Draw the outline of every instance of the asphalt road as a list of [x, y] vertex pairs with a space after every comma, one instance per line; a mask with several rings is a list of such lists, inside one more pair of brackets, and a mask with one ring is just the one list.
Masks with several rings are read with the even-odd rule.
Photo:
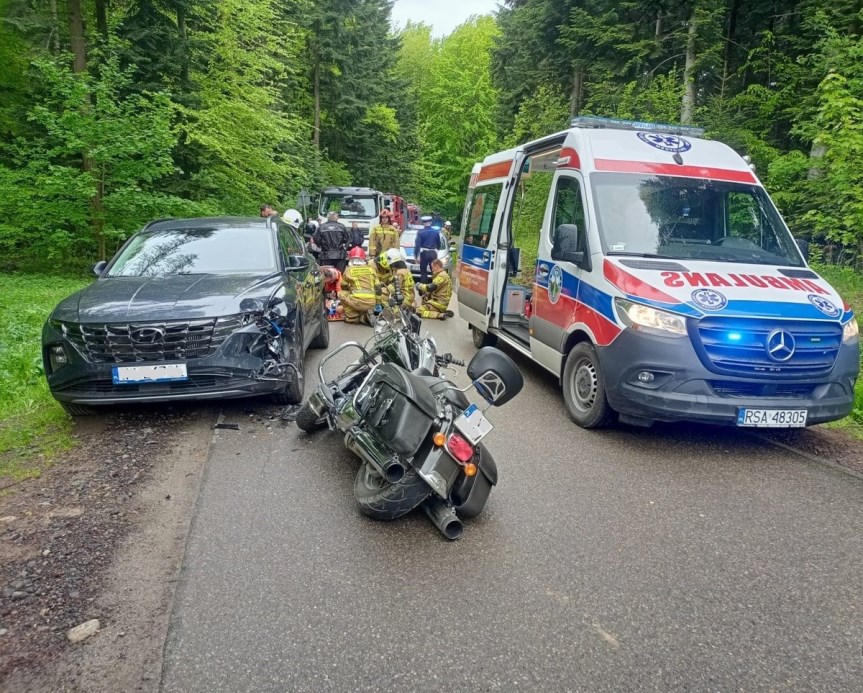
[[[374, 523], [358, 513], [351, 488], [358, 464], [333, 433], [304, 435], [292, 424], [260, 425], [236, 404], [224, 409], [225, 421], [239, 421], [241, 429], [216, 431], [188, 548], [168, 642], [162, 683], [164, 691], [455, 691], [525, 690], [863, 691], [863, 481], [733, 430], [678, 426], [586, 432], [569, 423], [553, 378], [518, 358], [527, 380], [517, 400], [489, 414], [496, 428], [486, 441], [498, 460], [500, 481], [483, 516], [468, 523], [462, 539], [449, 544], [421, 513], [392, 523]], [[441, 347], [468, 359], [474, 351], [464, 322], [457, 320], [430, 325]], [[340, 325], [333, 330], [332, 345], [368, 332], [367, 328]]]

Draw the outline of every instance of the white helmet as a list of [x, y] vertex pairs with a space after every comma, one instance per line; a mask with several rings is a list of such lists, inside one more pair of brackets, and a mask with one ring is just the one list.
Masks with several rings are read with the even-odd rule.
[[393, 265], [391, 264], [397, 262], [407, 259], [403, 256], [403, 252], [399, 249], [394, 248], [390, 248], [385, 252], [385, 256], [387, 260], [388, 264]]
[[451, 222], [448, 219], [446, 222], [445, 220], [444, 226], [448, 228], [452, 226]]
[[303, 221], [301, 213], [295, 209], [288, 209], [283, 215], [283, 220], [290, 226], [295, 229], [295, 230], [299, 228]]

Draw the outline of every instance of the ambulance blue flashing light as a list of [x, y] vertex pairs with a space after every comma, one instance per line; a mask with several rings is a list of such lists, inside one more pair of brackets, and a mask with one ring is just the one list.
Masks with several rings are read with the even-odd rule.
[[704, 136], [704, 128], [689, 126], [662, 123], [646, 122], [589, 116], [579, 116], [571, 118], [570, 127], [577, 128], [602, 128], [643, 131], [649, 131], [698, 137]]

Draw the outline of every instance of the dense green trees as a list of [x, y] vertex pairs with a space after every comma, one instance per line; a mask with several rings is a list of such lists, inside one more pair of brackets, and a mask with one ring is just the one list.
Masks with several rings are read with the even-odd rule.
[[828, 260], [861, 266], [863, 256], [863, 0], [792, 0], [783, 3], [747, 0], [505, 0], [494, 17], [470, 18], [447, 37], [433, 38], [430, 27], [413, 23], [397, 34], [390, 29], [390, 0], [0, 0], [0, 266], [10, 268], [33, 264], [71, 266], [110, 252], [139, 225], [156, 216], [255, 212], [262, 200], [289, 207], [300, 189], [351, 183], [395, 191], [458, 221], [471, 166], [489, 152], [561, 129], [571, 114], [584, 114], [696, 123], [751, 157], [796, 234], [810, 236]]

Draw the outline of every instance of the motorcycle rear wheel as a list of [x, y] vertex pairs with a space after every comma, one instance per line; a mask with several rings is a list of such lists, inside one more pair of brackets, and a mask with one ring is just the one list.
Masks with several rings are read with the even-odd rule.
[[356, 477], [354, 487], [355, 497], [363, 514], [378, 520], [391, 520], [403, 516], [420, 505], [433, 491], [421, 478], [414, 469], [409, 469], [401, 480], [393, 485], [378, 474], [368, 462], [361, 465]]

